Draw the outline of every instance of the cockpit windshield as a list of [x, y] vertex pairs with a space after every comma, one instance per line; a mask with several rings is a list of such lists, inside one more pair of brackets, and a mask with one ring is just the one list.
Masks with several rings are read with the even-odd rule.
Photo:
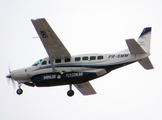
[[43, 60], [41, 59], [37, 61], [31, 66], [36, 66]]

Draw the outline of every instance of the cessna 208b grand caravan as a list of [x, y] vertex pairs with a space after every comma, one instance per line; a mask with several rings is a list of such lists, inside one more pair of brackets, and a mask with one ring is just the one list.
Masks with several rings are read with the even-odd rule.
[[89, 81], [107, 74], [111, 71], [116, 69], [130, 64], [135, 62], [139, 62], [145, 69], [154, 69], [148, 57], [150, 53], [151, 27], [144, 28], [137, 42], [133, 39], [127, 39], [126, 41], [128, 49], [122, 51], [117, 53], [111, 54], [91, 54], [72, 56], [71, 55], [63, 44], [52, 29], [45, 19], [41, 19], [31, 20], [47, 52], [49, 57], [44, 58], [39, 60], [29, 67], [12, 71], [6, 77], [11, 79], [17, 81], [19, 87], [17, 91], [18, 95], [22, 94], [23, 90], [21, 89], [21, 85], [23, 84], [34, 87], [35, 86], [40, 87], [44, 87], [64, 85], [69, 85], [69, 90], [67, 93], [68, 96], [73, 96], [75, 92], [71, 89], [73, 84], [83, 95], [89, 95], [96, 94], [95, 90], [94, 90]]

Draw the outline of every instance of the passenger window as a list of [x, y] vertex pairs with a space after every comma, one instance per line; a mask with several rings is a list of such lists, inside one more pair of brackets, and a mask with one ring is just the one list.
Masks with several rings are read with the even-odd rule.
[[86, 56], [87, 57], [83, 57], [82, 60], [88, 60], [88, 57]]
[[43, 61], [42, 64], [42, 65], [46, 65], [47, 63], [47, 61]]
[[103, 56], [98, 56], [97, 59], [99, 60], [103, 59]]
[[70, 62], [70, 58], [65, 58], [65, 62]]
[[76, 57], [75, 60], [76, 61], [80, 61], [80, 57]]
[[61, 63], [61, 59], [57, 59], [56, 58], [55, 63]]
[[96, 60], [96, 56], [92, 56], [91, 55], [90, 60]]
[[50, 60], [49, 59], [48, 64], [51, 64]]

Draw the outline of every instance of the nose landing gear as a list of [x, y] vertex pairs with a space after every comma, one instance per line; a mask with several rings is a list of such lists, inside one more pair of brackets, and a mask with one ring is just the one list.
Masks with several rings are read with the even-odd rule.
[[21, 95], [23, 92], [22, 88], [21, 90], [22, 83], [19, 83], [18, 87], [20, 88], [18, 89], [17, 89], [16, 93], [19, 95]]
[[74, 91], [72, 89], [72, 84], [70, 84], [70, 89], [67, 93], [68, 96], [71, 97], [74, 95]]
[[24, 92], [23, 91], [21, 88], [16, 91], [18, 95], [20, 95]]

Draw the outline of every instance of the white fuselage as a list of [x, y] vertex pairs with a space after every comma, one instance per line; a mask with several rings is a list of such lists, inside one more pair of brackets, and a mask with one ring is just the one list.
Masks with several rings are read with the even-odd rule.
[[[20, 83], [31, 82], [35, 83], [34, 78], [37, 78], [34, 76], [36, 76], [42, 81], [41, 82], [44, 81], [60, 79], [61, 78], [57, 78], [57, 76], [58, 74], [66, 80], [66, 78], [69, 79], [76, 79], [75, 81], [77, 84], [77, 79], [80, 78], [87, 76], [87, 79], [84, 78], [84, 81], [88, 81], [104, 75], [115, 69], [119, 68], [134, 62], [139, 61], [139, 60], [149, 56], [149, 54], [141, 54], [135, 55], [128, 53], [119, 53], [115, 54], [103, 54], [105, 55], [99, 54], [94, 54], [82, 55], [74, 56], [70, 58], [64, 59], [58, 59], [53, 62], [56, 71], [53, 71], [52, 66], [48, 57], [43, 59], [42, 60], [40, 63], [35, 66], [33, 66], [26, 68], [13, 71], [11, 74], [14, 80], [18, 81]], [[90, 76], [91, 74], [94, 75], [95, 73], [95, 76], [91, 78]], [[78, 82], [84, 82], [80, 80], [79, 80]], [[52, 86], [55, 84], [52, 84], [48, 86]], [[59, 83], [62, 84], [66, 84], [66, 82], [64, 83]], [[36, 82], [40, 82], [40, 81], [36, 80]], [[40, 75], [42, 75], [41, 77], [40, 79]]]
[[127, 65], [138, 61], [145, 69], [149, 70], [154, 68], [149, 58], [148, 57], [150, 54], [151, 29], [151, 27], [144, 28], [137, 41], [133, 39], [127, 39], [126, 41], [128, 49], [122, 51], [114, 54], [88, 54], [84, 55], [72, 56], [60, 40], [56, 34], [52, 29], [48, 23], [44, 18], [34, 20], [34, 19], [31, 20], [45, 49], [48, 55], [48, 58], [41, 59], [36, 62], [31, 66], [27, 68], [20, 69], [12, 71], [12, 73], [9, 69], [10, 74], [6, 76], [6, 77], [19, 83], [19, 88], [17, 91], [18, 95], [22, 94], [21, 84], [23, 84], [34, 87], [35, 86], [41, 87], [45, 87], [61, 85], [69, 85], [70, 90], [67, 92], [68, 96], [73, 96], [75, 92], [71, 89], [73, 84], [83, 95], [89, 95], [96, 94], [95, 90], [94, 90], [89, 81], [102, 76], [108, 73], [113, 70]]

